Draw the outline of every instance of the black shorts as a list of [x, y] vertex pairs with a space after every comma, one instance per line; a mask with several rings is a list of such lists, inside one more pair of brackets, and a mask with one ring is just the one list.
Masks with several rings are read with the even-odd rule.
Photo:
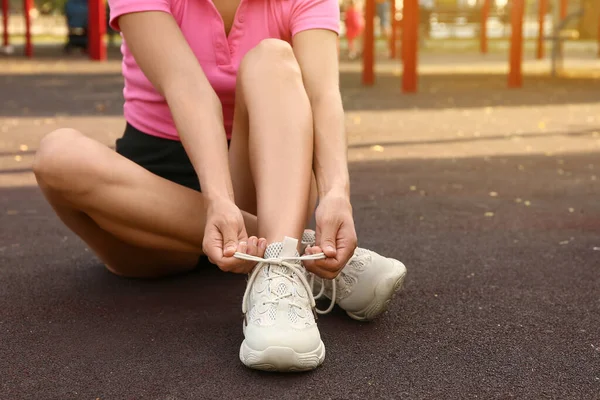
[[116, 151], [120, 154], [151, 172], [161, 177], [194, 190], [200, 191], [200, 184], [196, 173], [181, 142], [162, 138], [146, 134], [127, 123], [123, 136], [116, 141]]

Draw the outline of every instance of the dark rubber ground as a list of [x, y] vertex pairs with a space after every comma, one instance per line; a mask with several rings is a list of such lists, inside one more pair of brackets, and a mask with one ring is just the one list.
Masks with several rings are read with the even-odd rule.
[[[586, 140], [585, 150], [568, 154], [478, 155], [455, 157], [427, 157], [356, 161], [351, 164], [354, 206], [360, 245], [404, 261], [409, 271], [404, 291], [397, 296], [386, 316], [372, 323], [357, 323], [338, 310], [318, 320], [328, 354], [322, 368], [310, 373], [283, 375], [250, 371], [240, 364], [242, 277], [224, 274], [207, 264], [189, 275], [158, 281], [125, 280], [111, 275], [74, 235], [61, 225], [34, 185], [6, 184], [0, 191], [0, 399], [534, 399], [600, 399], [600, 199], [598, 138], [587, 128], [600, 123], [593, 119], [574, 140]], [[381, 100], [389, 113], [400, 113], [397, 119], [420, 118], [401, 96], [402, 110], [394, 110], [385, 83], [366, 92], [370, 102], [355, 95], [356, 85], [344, 90], [349, 109], [356, 111], [364, 121], [349, 132], [381, 130], [377, 125], [369, 125], [368, 110]], [[8, 121], [12, 116], [6, 107], [0, 124], [10, 127], [1, 134], [0, 180], [28, 172], [30, 166], [13, 164], [21, 142], [36, 146]], [[32, 115], [46, 116], [55, 112], [46, 101], [52, 89], [25, 84], [13, 104], [26, 101]], [[455, 132], [444, 131], [446, 112], [440, 107], [431, 107], [438, 117], [420, 124], [440, 126], [440, 141], [456, 137]], [[394, 129], [388, 119], [384, 128], [408, 141], [420, 136], [409, 127]], [[599, 108], [591, 90], [581, 88], [580, 102], [596, 113]], [[4, 74], [0, 78], [0, 87], [17, 87], [15, 81], [36, 77]], [[86, 89], [72, 85], [91, 79], [69, 75], [67, 89], [73, 93]], [[415, 101], [425, 107], [438, 101], [436, 94], [418, 96]], [[95, 113], [88, 123], [92, 132], [106, 118]], [[495, 96], [516, 96], [493, 86], [484, 88]], [[537, 124], [544, 107], [514, 113], [530, 113]], [[462, 93], [452, 95], [460, 101], [479, 94]], [[573, 91], [563, 102], [576, 102]], [[38, 132], [50, 129], [31, 124]], [[8, 99], [6, 91], [0, 89], [0, 98]], [[509, 132], [499, 124], [496, 132]]]

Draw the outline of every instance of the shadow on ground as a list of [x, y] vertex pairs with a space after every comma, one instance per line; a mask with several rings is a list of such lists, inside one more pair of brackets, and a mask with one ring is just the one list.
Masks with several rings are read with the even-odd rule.
[[244, 277], [223, 274], [207, 264], [188, 275], [157, 281], [126, 280], [110, 275], [78, 239], [60, 224], [35, 187], [0, 189], [0, 342], [2, 346], [2, 394], [8, 398], [92, 398], [217, 398], [234, 399], [387, 398], [391, 399], [490, 398], [596, 398], [600, 390], [600, 302], [598, 298], [600, 254], [600, 197], [598, 153], [553, 157], [535, 156], [355, 163], [351, 167], [356, 222], [361, 245], [403, 260], [410, 269], [406, 287], [384, 319], [368, 324], [351, 321], [339, 310], [318, 320], [328, 353], [325, 365], [315, 372], [297, 375], [264, 374], [244, 369], [237, 357], [241, 334], [241, 300], [244, 288]]

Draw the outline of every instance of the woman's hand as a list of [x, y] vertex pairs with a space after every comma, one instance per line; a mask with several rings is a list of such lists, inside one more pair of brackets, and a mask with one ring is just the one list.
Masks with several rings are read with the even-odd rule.
[[311, 254], [324, 253], [327, 258], [321, 260], [309, 261], [304, 261], [304, 264], [308, 270], [323, 278], [332, 279], [336, 277], [353, 255], [357, 244], [357, 240], [352, 213], [352, 208], [348, 196], [344, 195], [328, 194], [319, 200], [319, 205], [316, 211], [316, 246], [310, 247], [306, 249], [306, 254]]
[[266, 239], [259, 239], [255, 236], [248, 238], [242, 213], [232, 200], [209, 200], [207, 207], [207, 216], [203, 244], [203, 251], [210, 261], [224, 271], [244, 274], [250, 272], [256, 263], [235, 258], [234, 253], [239, 252], [259, 257], [263, 257], [266, 246]]

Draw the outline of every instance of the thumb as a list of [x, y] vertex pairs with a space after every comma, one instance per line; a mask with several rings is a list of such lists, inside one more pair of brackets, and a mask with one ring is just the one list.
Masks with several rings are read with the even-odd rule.
[[229, 224], [225, 224], [220, 230], [222, 235], [223, 245], [223, 257], [232, 257], [238, 249], [238, 236], [235, 227]]
[[327, 257], [331, 258], [336, 256], [337, 250], [336, 241], [338, 226], [335, 224], [330, 223], [326, 224], [319, 229], [317, 240], [317, 243]]

